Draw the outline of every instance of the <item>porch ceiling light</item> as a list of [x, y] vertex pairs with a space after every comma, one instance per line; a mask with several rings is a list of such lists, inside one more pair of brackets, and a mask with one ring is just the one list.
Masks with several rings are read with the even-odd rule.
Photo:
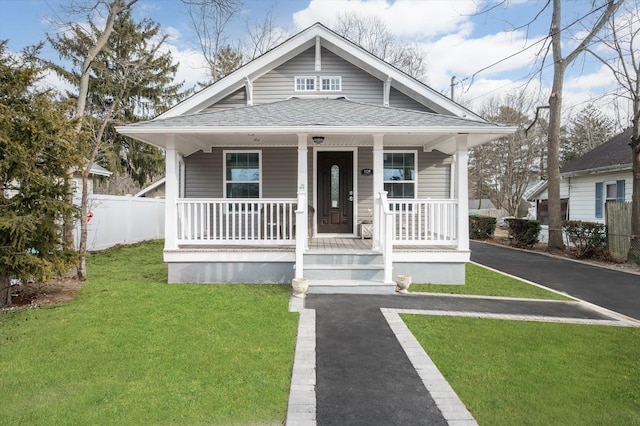
[[313, 136], [312, 139], [315, 144], [321, 144], [323, 143], [325, 138], [322, 136]]

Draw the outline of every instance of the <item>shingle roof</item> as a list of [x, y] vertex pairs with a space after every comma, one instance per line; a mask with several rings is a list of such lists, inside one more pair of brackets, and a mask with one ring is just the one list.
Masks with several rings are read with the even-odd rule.
[[592, 150], [570, 162], [561, 168], [561, 173], [566, 173], [583, 171], [602, 168], [605, 167], [632, 164], [631, 149], [629, 145], [632, 134], [632, 128], [630, 128], [615, 136], [606, 142], [598, 146]]
[[317, 98], [291, 98], [286, 100], [253, 106], [233, 108], [161, 119], [132, 124], [127, 127], [163, 128], [168, 127], [182, 128], [199, 127], [289, 127], [321, 126], [344, 127], [453, 127], [461, 127], [490, 128], [501, 127], [496, 124], [446, 115], [360, 103], [341, 98], [337, 99]]

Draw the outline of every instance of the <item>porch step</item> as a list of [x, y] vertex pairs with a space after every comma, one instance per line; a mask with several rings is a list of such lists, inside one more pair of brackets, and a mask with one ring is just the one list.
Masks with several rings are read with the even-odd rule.
[[381, 282], [382, 281], [354, 280], [323, 280], [309, 280], [309, 286], [308, 293], [311, 294], [395, 294], [395, 285]]
[[376, 252], [368, 251], [347, 251], [341, 252], [337, 251], [325, 252], [308, 252], [304, 254], [304, 277], [310, 280], [337, 281], [349, 280], [372, 281], [383, 281], [384, 277], [384, 267], [382, 255]]
[[358, 252], [354, 251], [345, 251], [343, 252], [335, 250], [337, 251], [326, 252], [318, 251], [309, 251], [304, 254], [304, 260], [305, 264], [326, 265], [353, 265], [380, 264], [383, 264], [382, 256], [380, 253], [369, 251]]

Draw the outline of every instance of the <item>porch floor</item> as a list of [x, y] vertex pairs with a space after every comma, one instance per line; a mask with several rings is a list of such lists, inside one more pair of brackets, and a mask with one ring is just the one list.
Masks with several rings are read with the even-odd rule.
[[[309, 242], [309, 251], [314, 252], [329, 252], [334, 251], [345, 252], [368, 252], [372, 251], [372, 239], [348, 238], [311, 238]], [[183, 251], [234, 252], [288, 252], [295, 251], [295, 245], [228, 245], [181, 245], [177, 251]], [[454, 251], [458, 250], [455, 246], [445, 245], [397, 245], [393, 247], [393, 252], [431, 252]]]

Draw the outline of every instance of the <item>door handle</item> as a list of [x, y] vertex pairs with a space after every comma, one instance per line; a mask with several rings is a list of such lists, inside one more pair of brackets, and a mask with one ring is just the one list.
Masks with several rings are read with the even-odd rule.
[[347, 199], [351, 202], [353, 202], [353, 196], [349, 196], [349, 199]]

